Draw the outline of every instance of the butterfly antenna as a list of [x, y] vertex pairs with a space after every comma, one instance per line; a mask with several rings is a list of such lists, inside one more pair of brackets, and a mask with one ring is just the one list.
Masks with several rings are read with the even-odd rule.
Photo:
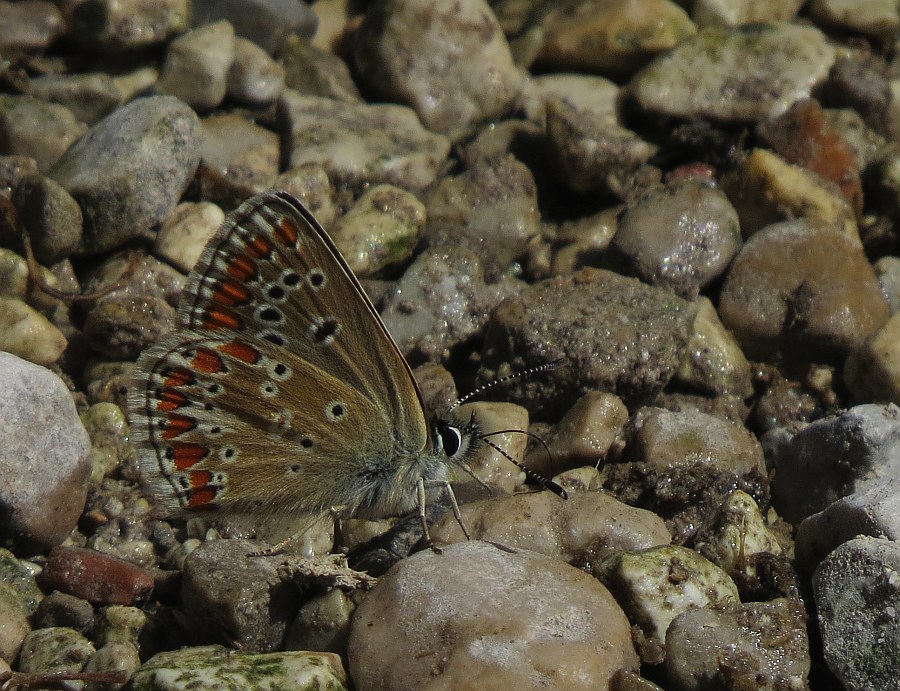
[[564, 358], [559, 358], [550, 362], [508, 375], [491, 381], [477, 388], [456, 400], [447, 410], [448, 413], [457, 408], [471, 399], [496, 386], [501, 385], [520, 378], [533, 376], [540, 373], [553, 370], [563, 362]]
[[550, 456], [550, 451], [546, 444], [539, 436], [524, 430], [509, 429], [507, 430], [500, 430], [478, 435], [479, 439], [491, 447], [524, 472], [527, 478], [532, 481], [553, 492], [563, 499], [567, 499], [568, 495], [564, 488], [552, 480], [529, 468], [515, 459], [503, 449], [486, 437], [495, 435], [513, 433], [523, 434], [538, 441], [545, 449]]

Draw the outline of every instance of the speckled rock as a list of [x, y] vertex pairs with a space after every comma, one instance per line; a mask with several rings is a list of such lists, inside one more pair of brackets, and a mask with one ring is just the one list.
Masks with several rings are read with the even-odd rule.
[[667, 630], [665, 668], [671, 689], [689, 691], [714, 687], [731, 689], [746, 688], [770, 691], [790, 689], [800, 691], [807, 688], [810, 662], [805, 611], [799, 601], [779, 599], [771, 601], [729, 605], [720, 610], [706, 608], [691, 610], [678, 615]]
[[173, 97], [160, 96], [136, 100], [116, 110], [96, 125], [66, 152], [49, 174], [79, 202], [85, 220], [84, 249], [85, 253], [100, 253], [116, 247], [165, 219], [174, 207], [193, 175], [199, 161], [199, 120], [192, 110]]
[[[491, 688], [539, 688], [594, 689], [608, 685], [614, 673], [622, 668], [636, 672], [637, 658], [632, 647], [628, 623], [607, 590], [592, 577], [557, 560], [526, 551], [502, 549], [481, 541], [450, 545], [439, 555], [427, 550], [401, 562], [384, 576], [356, 611], [351, 630], [348, 655], [352, 677], [358, 689], [390, 688], [400, 691], [438, 683], [454, 689], [475, 679], [489, 680]], [[552, 595], [548, 595], [547, 584], [553, 582]]]
[[707, 465], [726, 471], [741, 474], [763, 470], [764, 460], [762, 448], [750, 432], [744, 427], [712, 416], [699, 413], [678, 413], [657, 408], [642, 408], [633, 416], [630, 427], [629, 446], [632, 459], [653, 468], [675, 468], [680, 466]]
[[72, 34], [86, 46], [92, 46], [96, 49], [98, 45], [111, 50], [135, 49], [161, 43], [169, 37], [187, 30], [190, 14], [190, 4], [188, 0], [160, 0], [150, 3], [139, 0], [89, 0], [76, 4], [72, 10]]
[[550, 271], [551, 275], [564, 275], [598, 263], [605, 254], [617, 230], [620, 207], [613, 207], [578, 219], [561, 224], [557, 238], [562, 245], [553, 256]]
[[405, 261], [410, 257], [424, 229], [426, 218], [425, 206], [410, 192], [388, 185], [377, 185], [368, 189], [345, 214], [327, 230], [350, 267], [359, 278], [371, 276], [389, 267]]
[[521, 106], [527, 118], [531, 121], [542, 126], [546, 123], [546, 111], [549, 103], [553, 101], [561, 101], [579, 111], [591, 113], [593, 117], [612, 122], [616, 121], [617, 103], [621, 89], [615, 82], [599, 76], [582, 74], [551, 73], [534, 76], [526, 81], [521, 98]]
[[885, 689], [895, 687], [900, 673], [900, 627], [897, 619], [900, 608], [900, 589], [897, 582], [900, 569], [900, 546], [897, 542], [869, 537], [862, 537], [847, 542], [832, 553], [817, 569], [812, 580], [826, 663], [847, 689]]
[[35, 573], [37, 569], [35, 565], [18, 559], [8, 550], [0, 548], [0, 582], [4, 588], [9, 588], [13, 591], [15, 599], [25, 610], [28, 615], [33, 615], [44, 596], [35, 579]]
[[330, 228], [338, 214], [335, 190], [323, 165], [313, 162], [298, 165], [290, 168], [279, 175], [274, 185], [275, 189], [283, 190], [291, 194], [302, 203], [311, 212], [324, 228]]
[[32, 157], [37, 162], [40, 172], [44, 173], [51, 169], [70, 146], [84, 134], [87, 128], [85, 124], [78, 121], [69, 109], [61, 105], [45, 102], [33, 97], [2, 94], [0, 98], [0, 154]]
[[129, 687], [133, 691], [153, 691], [164, 688], [174, 691], [188, 691], [199, 688], [324, 689], [331, 691], [349, 691], [350, 685], [340, 659], [336, 654], [299, 651], [258, 654], [236, 651], [217, 646], [183, 648], [179, 650], [159, 653], [149, 660], [132, 677]]
[[512, 155], [477, 161], [461, 175], [444, 177], [426, 198], [427, 215], [426, 238], [430, 244], [445, 247], [466, 246], [479, 254], [490, 275], [504, 271], [512, 261], [523, 254], [529, 242], [538, 236], [540, 228], [536, 183], [530, 170]]
[[14, 588], [4, 583], [0, 583], [0, 659], [7, 661], [15, 661], [25, 639], [32, 629], [29, 619], [29, 610], [22, 601], [21, 596]]
[[0, 456], [0, 504], [5, 507], [0, 525], [0, 539], [5, 546], [13, 545], [27, 553], [45, 550], [63, 541], [74, 528], [84, 505], [90, 473], [90, 449], [88, 436], [76, 414], [71, 396], [63, 381], [47, 370], [6, 353], [0, 353], [0, 378], [4, 383], [4, 396], [0, 401], [3, 439], [0, 445], [5, 451]]
[[71, 629], [58, 627], [33, 630], [26, 638], [22, 646], [17, 668], [20, 672], [45, 674], [53, 672], [80, 672], [95, 650], [91, 642], [79, 633]]
[[169, 45], [156, 87], [157, 93], [175, 96], [198, 111], [210, 110], [221, 103], [226, 93], [228, 75], [234, 58], [234, 29], [229, 22], [222, 20], [193, 30], [174, 39]]
[[685, 118], [711, 118], [722, 121], [751, 122], [780, 114], [798, 99], [808, 97], [812, 88], [825, 79], [835, 58], [835, 50], [820, 31], [812, 27], [789, 24], [754, 25], [738, 29], [708, 28], [683, 41], [667, 53], [657, 58], [634, 77], [628, 87], [642, 109], [664, 115]]
[[628, 196], [630, 189], [636, 186], [633, 180], [657, 150], [656, 146], [643, 140], [634, 132], [622, 126], [607, 114], [580, 109], [563, 101], [553, 100], [548, 103], [546, 110], [546, 124], [552, 163], [557, 176], [568, 186], [578, 192], [605, 190], [622, 197]]
[[14, 191], [13, 200], [22, 223], [28, 232], [37, 261], [47, 264], [53, 264], [69, 256], [81, 245], [82, 213], [78, 204], [65, 189], [48, 177], [34, 176], [21, 181]]
[[[892, 316], [900, 312], [900, 258], [893, 256], [885, 256], [878, 259], [874, 264], [874, 269], [877, 277], [888, 302]], [[884, 326], [888, 326], [886, 321]]]
[[[464, 523], [474, 539], [536, 552], [562, 560], [577, 566], [594, 566], [616, 550], [636, 551], [669, 544], [670, 536], [664, 522], [651, 512], [629, 506], [602, 492], [573, 492], [564, 500], [548, 490], [487, 499], [465, 504], [460, 507]], [[436, 545], [443, 545], [465, 541], [465, 537], [452, 512], [448, 512], [430, 532]]]
[[730, 577], [722, 570], [692, 550], [678, 546], [671, 545], [648, 549], [641, 552], [616, 552], [598, 566], [597, 575], [610, 589], [632, 623], [642, 633], [641, 654], [645, 662], [661, 662], [665, 652], [663, 648], [668, 628], [677, 615], [690, 610], [708, 607], [719, 607], [740, 602], [737, 589]]
[[284, 645], [286, 650], [312, 650], [337, 653], [345, 656], [352, 617], [358, 603], [362, 598], [357, 590], [349, 594], [338, 588], [332, 588], [322, 595], [314, 596], [302, 606], [287, 632]]
[[108, 296], [91, 310], [84, 324], [84, 335], [95, 351], [112, 358], [134, 358], [145, 348], [159, 339], [174, 328], [176, 311], [171, 305], [153, 296], [127, 295]]
[[723, 193], [707, 184], [694, 181], [687, 181], [674, 185], [653, 189], [633, 204], [627, 206], [620, 220], [611, 248], [626, 260], [630, 269], [641, 279], [651, 284], [667, 287], [687, 298], [695, 297], [702, 288], [722, 275], [741, 245], [741, 232], [736, 211]]
[[296, 614], [300, 604], [300, 595], [296, 587], [281, 580], [275, 569], [281, 561], [279, 557], [260, 557], [248, 558], [248, 554], [266, 548], [261, 543], [244, 540], [216, 540], [203, 543], [185, 559], [182, 589], [182, 598], [187, 616], [203, 631], [203, 640], [210, 642], [238, 642], [245, 651], [270, 652], [280, 647], [289, 623]]
[[515, 381], [503, 388], [505, 400], [520, 401], [535, 413], [537, 401], [542, 409], [555, 410], [568, 406], [589, 390], [598, 389], [615, 393], [630, 405], [658, 392], [672, 376], [684, 352], [697, 308], [669, 292], [608, 271], [585, 269], [573, 275], [545, 280], [526, 287], [500, 304], [491, 317], [484, 348], [482, 379], [491, 380], [502, 372], [515, 372], [528, 365], [541, 364], [563, 357], [563, 363], [552, 374]]
[[87, 600], [59, 591], [53, 591], [40, 602], [32, 618], [35, 628], [66, 627], [71, 628], [83, 634], [88, 633], [94, 624], [94, 608]]
[[125, 674], [127, 679], [141, 667], [141, 661], [138, 649], [133, 643], [119, 642], [106, 644], [98, 648], [84, 666], [83, 671], [87, 673], [103, 673], [120, 672]]
[[543, 41], [536, 58], [537, 63], [544, 68], [593, 72], [621, 77], [629, 74], [655, 56], [671, 49], [683, 40], [696, 32], [696, 28], [686, 12], [675, 3], [668, 0], [628, 0], [624, 2], [609, 2], [605, 0], [584, 0], [574, 3], [566, 3], [556, 10], [551, 9], [541, 21]]
[[442, 245], [427, 251], [417, 257], [387, 296], [381, 314], [387, 328], [403, 352], [429, 361], [442, 361], [447, 359], [453, 346], [464, 341], [482, 329], [490, 317], [491, 312], [503, 298], [521, 289], [521, 282], [506, 278], [493, 284], [486, 282], [484, 262], [480, 256], [468, 248]]
[[175, 307], [183, 289], [185, 277], [169, 265], [146, 255], [133, 255], [126, 252], [110, 256], [86, 281], [86, 291], [104, 291], [108, 285], [115, 285], [115, 289], [103, 295], [87, 315], [84, 326], [84, 335], [98, 352], [120, 359], [136, 356], [140, 351], [172, 330], [175, 325]]
[[[736, 490], [726, 498], [714, 519], [698, 531], [694, 544], [694, 549], [728, 573], [736, 583], [744, 599], [759, 599], [759, 592], [770, 585], [768, 569], [784, 552], [775, 534], [762, 514], [758, 505], [750, 495], [741, 490]], [[795, 583], [778, 584], [789, 590]]]
[[769, 463], [777, 470], [772, 485], [772, 498], [776, 508], [789, 522], [798, 523], [804, 518], [827, 507], [841, 497], [860, 489], [867, 482], [885, 474], [890, 464], [898, 465], [886, 452], [895, 447], [900, 436], [900, 409], [895, 405], [866, 404], [854, 407], [840, 414], [819, 419], [797, 432], [782, 428], [771, 431], [762, 438]]
[[91, 440], [92, 471], [91, 476], [91, 486], [95, 489], [100, 487], [104, 478], [114, 473], [133, 454], [133, 448], [129, 443], [129, 433], [128, 422], [122, 410], [114, 403], [102, 402], [93, 405], [81, 415], [81, 420]]
[[8, 194], [22, 181], [29, 177], [36, 176], [38, 173], [37, 161], [33, 158], [29, 156], [9, 155], [0, 155], [0, 189]]
[[290, 89], [286, 89], [280, 102], [280, 113], [284, 128], [290, 138], [289, 161], [291, 167], [310, 162], [322, 164], [333, 183], [354, 185], [387, 183], [411, 190], [421, 189], [434, 181], [449, 152], [450, 142], [443, 136], [431, 133], [424, 129], [412, 109], [394, 105], [357, 105], [338, 102], [328, 98], [302, 95]]
[[505, 36], [488, 4], [483, 0], [458, 0], [450, 12], [427, 0], [388, 0], [369, 8], [356, 36], [355, 47], [356, 65], [367, 84], [389, 99], [411, 105], [428, 129], [445, 134], [455, 140], [466, 134], [474, 124], [501, 117], [511, 108], [522, 88], [522, 75], [514, 64]]
[[723, 322], [734, 334], [749, 357], [762, 359], [782, 353], [803, 353], [805, 359], [824, 361], [840, 358], [857, 347], [888, 319], [888, 306], [872, 268], [859, 246], [838, 230], [816, 226], [807, 221], [798, 220], [769, 226], [748, 240], [735, 259], [726, 277], [720, 297], [719, 312]]

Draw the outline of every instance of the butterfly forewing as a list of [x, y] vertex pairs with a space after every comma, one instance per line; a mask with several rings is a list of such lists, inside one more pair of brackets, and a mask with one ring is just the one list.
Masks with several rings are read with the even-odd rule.
[[429, 438], [420, 394], [406, 363], [359, 284], [315, 219], [297, 202], [284, 194], [264, 194], [239, 207], [210, 242], [191, 277], [180, 306], [181, 329], [141, 355], [130, 400], [134, 437], [143, 451], [142, 465], [170, 509], [213, 508], [254, 514], [263, 506], [277, 513], [315, 513], [336, 504], [357, 505], [365, 502], [364, 481], [347, 482], [371, 465], [422, 452]]

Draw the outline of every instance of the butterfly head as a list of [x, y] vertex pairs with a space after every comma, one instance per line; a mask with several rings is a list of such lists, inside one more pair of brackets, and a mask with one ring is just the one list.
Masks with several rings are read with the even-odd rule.
[[434, 415], [431, 422], [432, 451], [435, 456], [443, 458], [448, 462], [467, 466], [467, 460], [476, 453], [481, 444], [481, 436], [482, 430], [473, 413], [467, 421], [461, 423], [453, 419], [451, 415], [444, 416]]

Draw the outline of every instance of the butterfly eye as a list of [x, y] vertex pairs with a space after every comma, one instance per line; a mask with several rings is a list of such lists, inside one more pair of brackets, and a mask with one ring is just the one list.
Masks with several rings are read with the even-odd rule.
[[451, 458], [455, 456], [459, 451], [462, 445], [462, 434], [459, 428], [450, 425], [445, 423], [440, 423], [437, 430], [444, 453]]

